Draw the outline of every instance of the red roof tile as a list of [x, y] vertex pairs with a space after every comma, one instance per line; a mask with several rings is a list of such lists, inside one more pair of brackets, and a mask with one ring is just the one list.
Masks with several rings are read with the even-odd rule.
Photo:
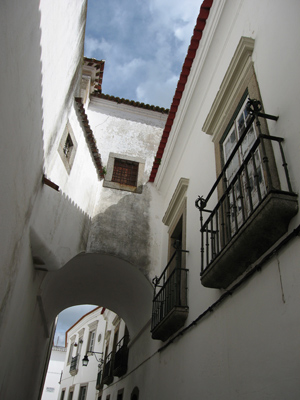
[[86, 65], [90, 66], [95, 67], [97, 71], [96, 74], [97, 79], [95, 79], [94, 86], [94, 90], [99, 91], [101, 94], [102, 88], [102, 84], [103, 74], [105, 63], [105, 61], [103, 60], [97, 60], [93, 58], [90, 58], [84, 57], [84, 61]]
[[75, 99], [77, 106], [78, 112], [79, 112], [84, 129], [86, 138], [86, 141], [93, 159], [100, 181], [104, 178], [104, 175], [102, 163], [100, 154], [97, 148], [96, 141], [94, 137], [93, 133], [89, 125], [89, 123], [81, 98], [75, 98]]

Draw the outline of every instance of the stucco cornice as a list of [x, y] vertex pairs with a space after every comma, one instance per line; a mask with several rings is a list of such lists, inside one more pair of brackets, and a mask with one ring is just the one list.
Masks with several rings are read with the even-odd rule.
[[[160, 109], [149, 109], [132, 105], [130, 103], [126, 103], [113, 101], [104, 97], [99, 97], [95, 95], [92, 95], [90, 105], [99, 106], [114, 111], [127, 113], [129, 115], [133, 115], [138, 116], [144, 119], [147, 119], [153, 121], [153, 125], [162, 127], [167, 118], [167, 113], [159, 110]], [[160, 122], [154, 122], [158, 120]]]
[[236, 96], [236, 94], [239, 90], [252, 64], [252, 55], [254, 47], [254, 39], [246, 37], [242, 37], [237, 47], [221, 85], [210, 111], [204, 123], [202, 130], [210, 135], [214, 135], [218, 133], [220, 125], [226, 116], [228, 107], [231, 105]]
[[165, 214], [162, 220], [163, 222], [166, 226], [170, 226], [170, 224], [177, 212], [177, 211], [180, 207], [185, 196], [187, 189], [188, 189], [189, 179], [185, 178], [181, 178], [178, 183]]

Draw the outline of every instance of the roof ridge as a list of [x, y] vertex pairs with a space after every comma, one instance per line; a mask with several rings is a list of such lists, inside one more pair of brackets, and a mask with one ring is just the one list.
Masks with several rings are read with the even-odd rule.
[[169, 113], [169, 109], [165, 109], [165, 108], [140, 102], [119, 97], [107, 94], [103, 94], [102, 92], [96, 91], [90, 95], [93, 96], [118, 103], [119, 104], [124, 104], [140, 108], [148, 109], [150, 110], [167, 114]]

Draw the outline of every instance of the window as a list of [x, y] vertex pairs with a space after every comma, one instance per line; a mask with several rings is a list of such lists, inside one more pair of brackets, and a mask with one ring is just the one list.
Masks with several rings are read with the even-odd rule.
[[119, 389], [121, 390], [118, 390], [117, 396], [117, 400], [122, 400], [123, 398], [124, 389]]
[[107, 172], [104, 179], [103, 186], [105, 187], [138, 193], [142, 193], [142, 186], [144, 183], [144, 172], [145, 162], [142, 158], [135, 157], [114, 153], [110, 153], [108, 162], [107, 167]]
[[72, 152], [74, 148], [73, 142], [69, 133], [68, 134], [63, 148], [63, 152], [66, 158], [69, 159], [70, 159]]
[[75, 157], [77, 146], [77, 142], [74, 135], [72, 128], [69, 122], [68, 122], [62, 136], [58, 150], [59, 153], [63, 163], [68, 173], [69, 174], [71, 170]]
[[65, 394], [65, 389], [63, 389], [61, 393], [60, 400], [64, 400]]
[[112, 177], [112, 182], [116, 182], [125, 185], [133, 186], [136, 187], [137, 185], [138, 167], [138, 163], [133, 161], [125, 160], [120, 159], [116, 158], [114, 164], [113, 176]]
[[[247, 164], [247, 168], [243, 170], [240, 177], [235, 182], [232, 188], [229, 192], [230, 226], [231, 235], [233, 235], [242, 224], [245, 218], [251, 213], [251, 209], [256, 207], [260, 198], [266, 194], [266, 186], [263, 174], [261, 156], [258, 147], [254, 153], [251, 161]], [[251, 116], [249, 114], [247, 105], [249, 100], [248, 90], [242, 99], [242, 105], [235, 111], [235, 116], [226, 130], [224, 137], [220, 142], [223, 159], [223, 166], [227, 162], [238, 142], [244, 133]], [[227, 186], [232, 182], [242, 164], [246, 159], [258, 136], [254, 123], [252, 123], [246, 135], [234, 156], [229, 164], [225, 173]]]
[[83, 335], [84, 329], [79, 332], [79, 336], [77, 348], [76, 355], [78, 355], [78, 357], [80, 357], [82, 348], [83, 340]]
[[[200, 211], [201, 237], [201, 281], [204, 286], [215, 288], [227, 288], [237, 279], [273, 245], [288, 229], [289, 220], [297, 213], [297, 199], [291, 188], [287, 173], [280, 175], [285, 178], [280, 181], [278, 171], [286, 164], [281, 139], [269, 135], [267, 121], [268, 115], [264, 114], [260, 93], [251, 56], [254, 48], [254, 39], [242, 37], [235, 52], [204, 124], [203, 131], [211, 135], [215, 146], [217, 181], [212, 183], [212, 188], [206, 198], [198, 198], [196, 204]], [[272, 146], [277, 146], [277, 159], [276, 161]]]
[[71, 343], [70, 346], [68, 357], [67, 365], [68, 364], [70, 364], [72, 359], [73, 354], [74, 344], [75, 338], [74, 338]]
[[95, 330], [91, 331], [90, 330], [89, 335], [87, 349], [87, 353], [90, 352], [92, 352], [94, 349], [95, 338], [96, 332]]
[[84, 386], [80, 386], [79, 394], [78, 399], [79, 400], [84, 400], [86, 399], [87, 387], [85, 384]]
[[132, 392], [131, 395], [130, 400], [138, 400], [139, 398], [139, 391], [138, 387], [135, 387]]
[[73, 400], [74, 387], [73, 387], [69, 389], [69, 391], [68, 400]]

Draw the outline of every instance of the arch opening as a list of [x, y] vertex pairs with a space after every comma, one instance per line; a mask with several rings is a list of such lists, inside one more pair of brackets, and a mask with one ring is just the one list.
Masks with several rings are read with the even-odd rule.
[[62, 310], [72, 306], [84, 304], [96, 304], [111, 310], [121, 317], [126, 322], [132, 338], [148, 323], [151, 317], [152, 297], [152, 285], [142, 272], [135, 266], [126, 261], [110, 255], [97, 253], [81, 253], [68, 262], [64, 267], [59, 270], [48, 273], [45, 277], [41, 287], [41, 294], [45, 316], [48, 323], [51, 323]]

